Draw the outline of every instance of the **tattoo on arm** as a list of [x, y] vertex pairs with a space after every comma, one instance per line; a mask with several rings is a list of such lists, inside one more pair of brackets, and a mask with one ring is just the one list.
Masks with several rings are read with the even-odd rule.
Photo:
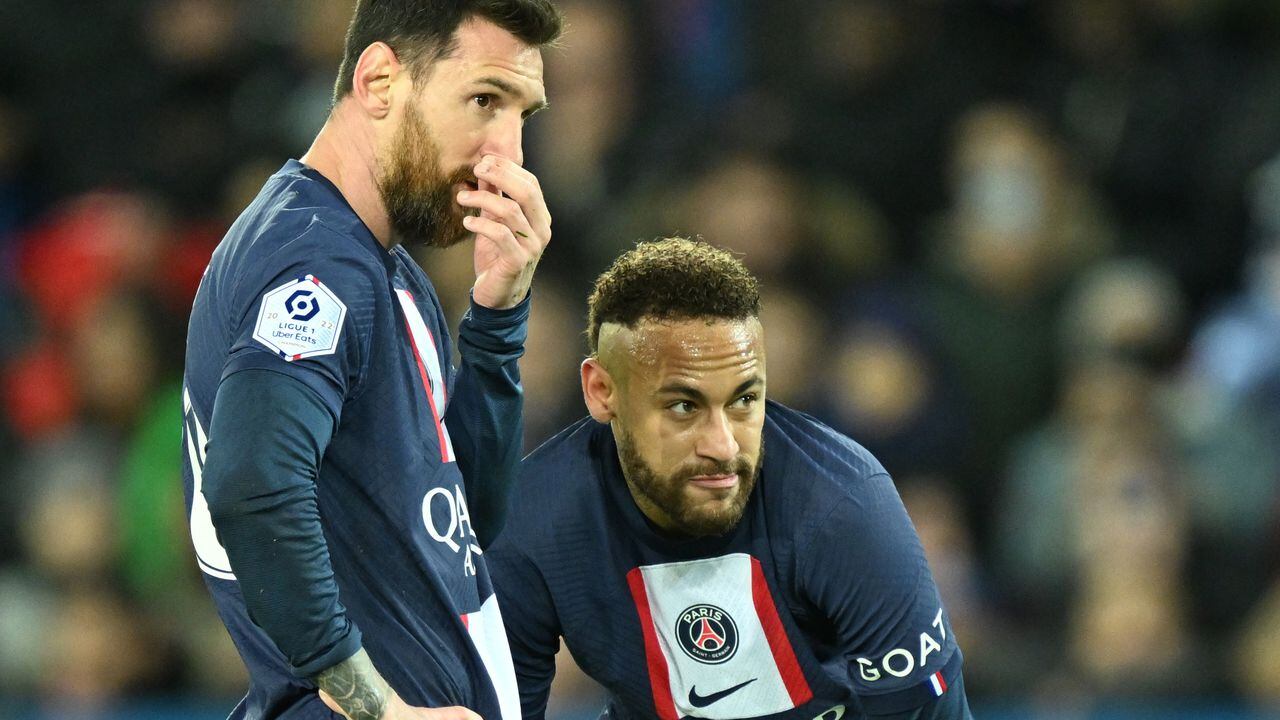
[[328, 693], [352, 720], [379, 720], [385, 711], [392, 691], [373, 665], [366, 651], [362, 649], [350, 658], [319, 673], [313, 680], [321, 689]]

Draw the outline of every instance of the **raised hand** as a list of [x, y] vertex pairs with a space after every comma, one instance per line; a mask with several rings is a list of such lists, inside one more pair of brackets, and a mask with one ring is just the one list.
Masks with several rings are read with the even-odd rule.
[[494, 155], [485, 155], [475, 168], [478, 190], [459, 192], [458, 201], [461, 206], [479, 210], [481, 214], [464, 218], [464, 226], [476, 235], [474, 258], [476, 279], [472, 294], [476, 303], [489, 308], [506, 309], [519, 304], [528, 292], [536, 266], [551, 237], [551, 218], [537, 177], [512, 160]]

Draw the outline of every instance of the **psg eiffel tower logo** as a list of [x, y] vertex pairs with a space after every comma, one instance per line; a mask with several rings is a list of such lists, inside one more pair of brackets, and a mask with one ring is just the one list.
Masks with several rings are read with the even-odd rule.
[[736, 652], [738, 645], [738, 634], [735, 622], [729, 614], [716, 606], [705, 604], [698, 604], [690, 607], [679, 614], [675, 629], [676, 637], [681, 648], [689, 657], [706, 664], [720, 664], [731, 658]]

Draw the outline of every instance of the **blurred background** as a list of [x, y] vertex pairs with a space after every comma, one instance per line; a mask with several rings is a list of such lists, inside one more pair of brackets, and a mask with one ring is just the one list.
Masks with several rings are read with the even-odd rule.
[[[563, 0], [570, 30], [546, 60], [551, 110], [530, 124], [525, 149], [555, 217], [555, 238], [539, 270], [525, 374], [529, 448], [583, 413], [577, 381], [588, 286], [610, 260], [639, 239], [682, 232], [737, 250], [763, 280], [771, 397], [814, 413], [872, 449], [893, 474], [922, 538], [966, 656], [966, 683], [978, 718], [1280, 718], [1280, 42], [1280, 2], [1269, 0]], [[352, 0], [2, 0], [0, 21], [0, 718], [224, 718], [244, 689], [244, 671], [200, 581], [184, 517], [179, 470], [180, 386], [187, 313], [211, 249], [270, 172], [305, 150], [324, 119]], [[471, 281], [469, 248], [416, 252], [456, 319]], [[601, 695], [565, 661], [551, 716], [594, 718]]]

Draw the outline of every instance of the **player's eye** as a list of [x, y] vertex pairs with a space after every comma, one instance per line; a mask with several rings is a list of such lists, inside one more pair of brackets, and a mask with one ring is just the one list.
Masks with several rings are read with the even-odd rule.
[[733, 407], [741, 409], [747, 409], [754, 405], [759, 399], [755, 393], [748, 393], [738, 398], [733, 404]]
[[667, 407], [675, 414], [681, 416], [685, 416], [693, 413], [695, 409], [694, 403], [686, 400], [682, 400], [671, 404]]
[[472, 99], [476, 104], [476, 105], [482, 109], [490, 109], [494, 103], [494, 97], [489, 94], [479, 94], [472, 97]]

